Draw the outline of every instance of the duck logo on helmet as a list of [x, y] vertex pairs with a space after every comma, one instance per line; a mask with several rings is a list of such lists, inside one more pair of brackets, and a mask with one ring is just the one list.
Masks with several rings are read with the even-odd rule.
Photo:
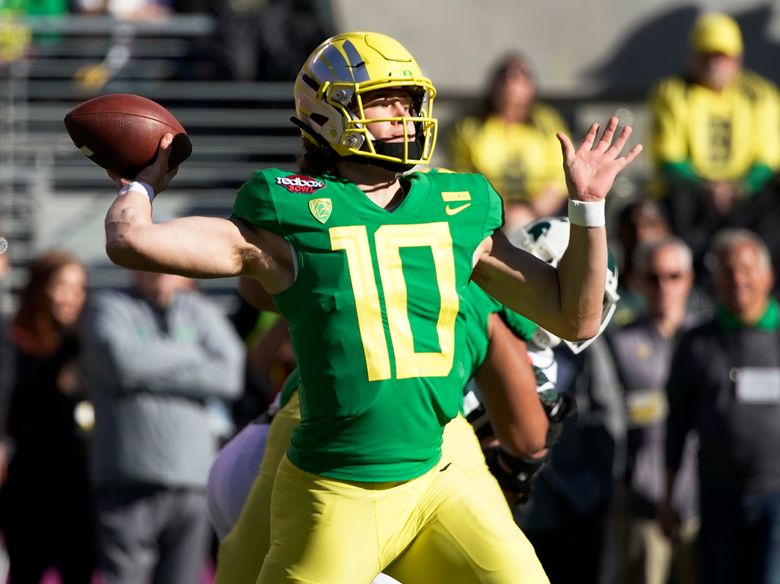
[[315, 192], [320, 189], [325, 187], [325, 183], [321, 180], [303, 175], [288, 175], [290, 176], [278, 177], [276, 179], [276, 184], [285, 188], [288, 192], [295, 193], [310, 194]]

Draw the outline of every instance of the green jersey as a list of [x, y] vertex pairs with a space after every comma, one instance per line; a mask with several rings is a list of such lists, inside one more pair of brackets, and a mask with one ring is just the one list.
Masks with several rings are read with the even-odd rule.
[[[467, 355], [465, 360], [467, 381], [473, 378], [477, 370], [486, 358], [490, 340], [488, 334], [488, 321], [490, 314], [497, 313], [517, 337], [526, 342], [530, 340], [538, 325], [519, 314], [510, 310], [484, 292], [478, 285], [472, 282], [468, 286], [464, 297], [463, 310], [466, 316], [466, 339]], [[280, 393], [280, 407], [286, 405], [297, 389], [300, 381], [300, 376], [296, 367], [290, 374], [284, 383]], [[464, 391], [473, 390], [470, 384], [465, 386]]]
[[535, 323], [507, 308], [487, 294], [476, 283], [471, 283], [467, 289], [464, 308], [467, 318], [467, 349], [469, 369], [467, 375], [467, 380], [474, 376], [478, 368], [486, 358], [490, 340], [488, 334], [488, 318], [493, 313], [498, 313], [505, 323], [519, 339], [526, 341], [530, 340], [537, 327]]
[[279, 408], [283, 407], [288, 403], [295, 392], [298, 388], [300, 381], [300, 376], [297, 367], [293, 369], [285, 380], [281, 389], [280, 390]]
[[478, 245], [501, 225], [503, 203], [483, 177], [434, 171], [413, 173], [404, 178], [408, 192], [402, 203], [391, 212], [376, 205], [352, 183], [328, 176], [314, 178], [271, 169], [256, 172], [238, 193], [233, 212], [237, 218], [280, 235], [292, 244], [297, 262], [297, 276], [292, 287], [273, 297], [282, 315], [287, 317], [299, 368], [302, 421], [294, 433], [288, 455], [293, 463], [309, 472], [342, 480], [365, 481], [395, 481], [415, 478], [433, 467], [440, 457], [442, 427], [458, 413], [468, 367], [465, 334], [466, 318], [462, 306]]

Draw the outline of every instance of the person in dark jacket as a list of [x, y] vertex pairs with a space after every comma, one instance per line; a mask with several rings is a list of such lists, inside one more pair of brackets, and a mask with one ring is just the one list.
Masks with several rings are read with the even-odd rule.
[[212, 404], [237, 398], [242, 389], [245, 348], [224, 313], [214, 302], [194, 290], [194, 281], [180, 276], [146, 272], [132, 272], [133, 288], [130, 293], [106, 291], [94, 295], [88, 305], [81, 326], [85, 369], [95, 407], [95, 422], [92, 477], [96, 500], [99, 568], [106, 584], [149, 582], [164, 584], [190, 584], [199, 581], [211, 535], [208, 522], [205, 490], [209, 467], [217, 449], [218, 437], [210, 426]]
[[64, 584], [89, 584], [94, 566], [94, 525], [89, 481], [85, 435], [77, 423], [77, 412], [84, 412], [83, 387], [78, 370], [79, 344], [73, 330], [84, 304], [86, 295], [86, 272], [75, 256], [55, 250], [38, 258], [30, 264], [28, 281], [22, 292], [18, 310], [12, 320], [9, 335], [15, 354], [15, 372], [6, 429], [15, 447], [0, 501], [0, 517], [10, 561], [10, 578], [16, 584], [37, 584], [47, 569], [56, 567]]
[[661, 508], [661, 517], [666, 532], [674, 538], [679, 523], [672, 506], [673, 491], [681, 476], [680, 470], [687, 436], [694, 429], [699, 436], [698, 467], [701, 527], [699, 537], [700, 581], [709, 584], [774, 584], [780, 581], [780, 394], [780, 312], [776, 300], [770, 296], [774, 280], [768, 251], [762, 240], [749, 230], [729, 229], [717, 234], [710, 248], [713, 265], [713, 282], [718, 304], [714, 317], [683, 335], [674, 354], [667, 386], [669, 405], [666, 439], [667, 486]]
[[634, 256], [634, 277], [645, 308], [639, 312], [635, 321], [612, 331], [606, 336], [616, 367], [627, 424], [625, 469], [618, 481], [614, 507], [618, 528], [617, 532], [619, 581], [637, 584], [696, 583], [694, 547], [698, 526], [698, 511], [695, 463], [696, 440], [692, 432], [688, 438], [674, 494], [675, 511], [681, 519], [680, 537], [673, 544], [666, 539], [657, 520], [659, 503], [663, 493], [664, 447], [665, 420], [668, 408], [664, 389], [674, 348], [681, 334], [706, 317], [688, 303], [694, 280], [691, 249], [676, 236], [640, 244]]

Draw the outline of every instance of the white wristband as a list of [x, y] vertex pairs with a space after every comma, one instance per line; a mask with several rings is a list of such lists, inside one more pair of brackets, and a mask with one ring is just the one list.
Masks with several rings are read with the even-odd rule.
[[138, 181], [132, 181], [123, 187], [118, 191], [118, 195], [121, 196], [128, 194], [130, 192], [138, 192], [144, 194], [149, 198], [150, 202], [153, 201], [156, 195], [153, 188], [150, 184]]
[[568, 204], [568, 217], [571, 224], [587, 227], [601, 227], [605, 225], [605, 200], [603, 199], [598, 201], [588, 202], [569, 199]]

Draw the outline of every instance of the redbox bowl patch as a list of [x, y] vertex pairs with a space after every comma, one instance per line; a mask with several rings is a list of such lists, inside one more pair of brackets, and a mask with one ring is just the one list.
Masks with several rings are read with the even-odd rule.
[[299, 193], [310, 194], [315, 192], [320, 189], [325, 187], [325, 183], [321, 180], [303, 175], [291, 175], [283, 177], [276, 177], [276, 184], [281, 186], [292, 193]]

